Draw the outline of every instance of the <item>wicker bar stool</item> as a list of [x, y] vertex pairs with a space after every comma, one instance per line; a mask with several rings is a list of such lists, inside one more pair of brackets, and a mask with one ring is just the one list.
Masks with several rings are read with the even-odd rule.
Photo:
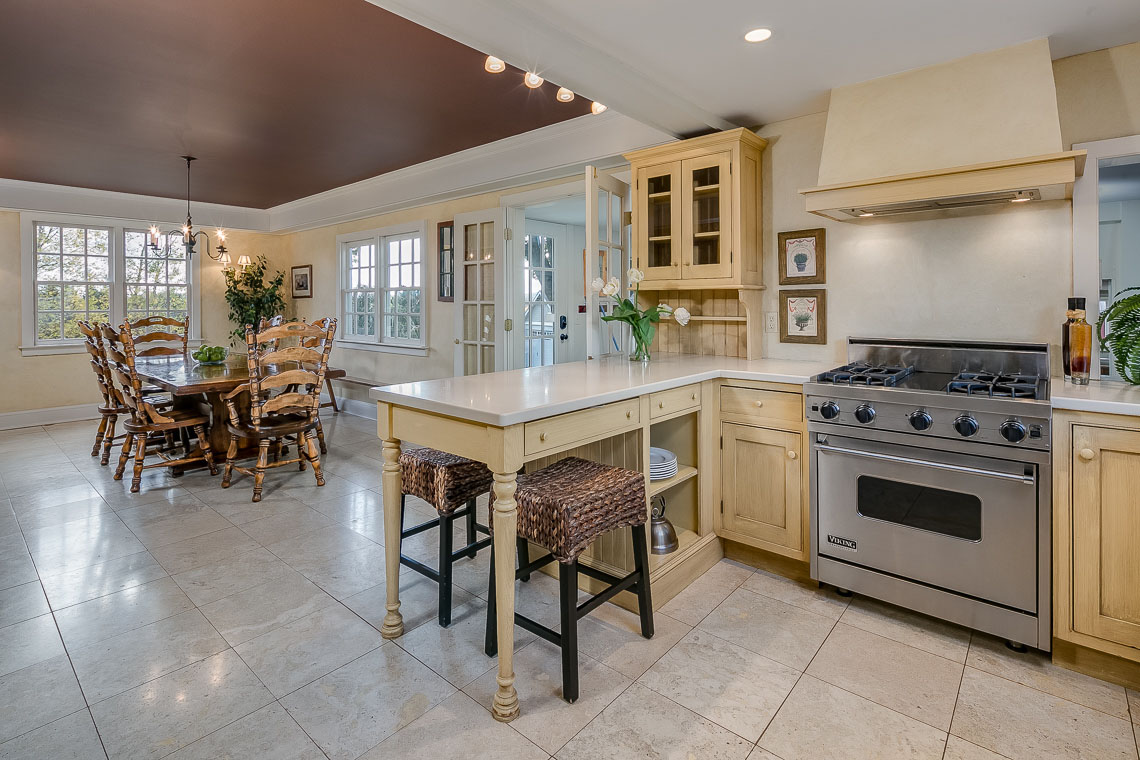
[[[454, 561], [465, 557], [474, 558], [478, 552], [491, 544], [490, 537], [478, 539], [479, 534], [490, 535], [489, 528], [476, 522], [476, 497], [490, 490], [493, 477], [485, 464], [430, 448], [417, 448], [404, 451], [399, 458], [402, 473], [401, 518], [401, 538], [405, 539], [439, 526], [439, 571], [401, 553], [400, 563], [435, 581], [439, 587], [439, 602], [438, 619], [441, 627], [450, 626], [452, 611], [452, 570]], [[410, 528], [404, 529], [405, 502], [407, 495], [417, 496], [435, 507], [439, 516]], [[466, 545], [453, 551], [453, 524], [460, 517], [466, 520]]]
[[[654, 633], [645, 526], [647, 515], [644, 474], [571, 456], [528, 475], [519, 476], [515, 497], [517, 504], [517, 532], [524, 545], [526, 539], [548, 550], [548, 554], [532, 562], [521, 560], [515, 578], [520, 579], [552, 561], [559, 561], [560, 633], [516, 613], [515, 624], [561, 648], [564, 700], [573, 703], [579, 697], [577, 621], [625, 589], [637, 595], [642, 635], [651, 639]], [[629, 526], [633, 541], [635, 570], [621, 579], [577, 561], [582, 551], [603, 533]], [[497, 654], [494, 560], [492, 555], [485, 648], [489, 657]], [[579, 572], [610, 585], [605, 590], [577, 605]]]

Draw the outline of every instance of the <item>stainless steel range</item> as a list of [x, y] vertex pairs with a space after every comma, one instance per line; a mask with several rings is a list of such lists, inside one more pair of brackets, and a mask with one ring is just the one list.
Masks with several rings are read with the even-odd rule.
[[848, 342], [848, 365], [816, 376], [805, 388], [812, 488], [811, 570], [812, 578], [1044, 650], [1051, 647], [1051, 518], [1049, 346], [851, 338]]

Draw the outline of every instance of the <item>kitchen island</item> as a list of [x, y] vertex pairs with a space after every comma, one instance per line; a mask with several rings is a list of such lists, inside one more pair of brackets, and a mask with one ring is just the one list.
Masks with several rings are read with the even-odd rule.
[[[689, 489], [696, 514], [693, 530], [682, 531], [682, 546], [655, 568], [681, 582], [695, 574], [673, 571], [685, 562], [702, 569], [720, 558], [720, 545], [711, 529], [713, 503], [720, 481], [714, 474], [693, 485], [701, 469], [717, 467], [720, 380], [755, 384], [758, 398], [777, 398], [772, 415], [784, 413], [784, 405], [800, 404], [793, 412], [802, 418], [802, 398], [778, 389], [801, 385], [829, 365], [812, 362], [664, 355], [647, 364], [633, 363], [622, 357], [371, 388], [370, 397], [378, 403], [378, 434], [383, 442], [383, 488], [385, 505], [398, 505], [402, 488], [399, 461], [402, 441], [428, 446], [485, 463], [492, 472], [494, 500], [491, 509], [494, 532], [499, 670], [492, 714], [497, 720], [510, 721], [520, 713], [513, 672], [515, 539], [516, 535], [516, 473], [527, 463], [543, 463], [571, 451], [588, 456], [599, 447], [632, 469], [646, 470], [651, 429], [657, 429], [671, 447], [683, 451], [694, 465], [679, 472], [676, 489]], [[404, 633], [399, 598], [400, 510], [385, 509], [387, 609], [382, 635], [392, 639]], [[660, 493], [664, 486], [653, 483], [647, 493]], [[757, 409], [766, 402], [751, 401]]]

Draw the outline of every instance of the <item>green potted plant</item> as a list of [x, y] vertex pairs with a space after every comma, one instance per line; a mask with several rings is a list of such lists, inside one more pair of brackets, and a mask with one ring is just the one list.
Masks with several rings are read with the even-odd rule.
[[797, 271], [805, 271], [808, 260], [808, 256], [804, 251], [800, 251], [793, 255], [793, 261], [796, 267]]
[[1101, 313], [1098, 323], [1098, 333], [1103, 336], [1100, 341], [1102, 350], [1110, 350], [1114, 365], [1120, 376], [1127, 382], [1140, 385], [1140, 291], [1140, 286], [1126, 288], [1119, 292], [1111, 305]]
[[285, 272], [279, 271], [266, 283], [265, 276], [268, 263], [264, 256], [259, 255], [254, 262], [247, 266], [241, 271], [230, 269], [225, 271], [226, 292], [225, 297], [230, 309], [229, 318], [238, 326], [230, 332], [231, 344], [236, 346], [245, 341], [245, 325], [250, 324], [257, 326], [262, 318], [268, 318], [283, 312], [286, 303], [281, 291], [284, 284]]
[[810, 321], [811, 317], [810, 313], [803, 311], [795, 311], [793, 317], [796, 326], [799, 331], [803, 331]]

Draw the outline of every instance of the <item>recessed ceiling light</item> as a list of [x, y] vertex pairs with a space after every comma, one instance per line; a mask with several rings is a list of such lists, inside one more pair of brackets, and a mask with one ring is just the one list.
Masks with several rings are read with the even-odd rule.
[[758, 28], [750, 31], [744, 35], [744, 39], [749, 42], [756, 43], [768, 40], [772, 35], [772, 31], [767, 28]]
[[600, 114], [607, 110], [607, 106], [596, 101], [591, 104], [591, 112], [596, 115]]
[[524, 75], [524, 84], [529, 88], [535, 89], [541, 87], [545, 80], [535, 72], [526, 72]]
[[486, 59], [484, 67], [488, 73], [501, 73], [506, 70], [506, 65], [504, 61], [494, 56], [489, 55]]
[[556, 99], [561, 102], [570, 102], [574, 100], [575, 96], [572, 90], [565, 87], [560, 87], [556, 94]]

